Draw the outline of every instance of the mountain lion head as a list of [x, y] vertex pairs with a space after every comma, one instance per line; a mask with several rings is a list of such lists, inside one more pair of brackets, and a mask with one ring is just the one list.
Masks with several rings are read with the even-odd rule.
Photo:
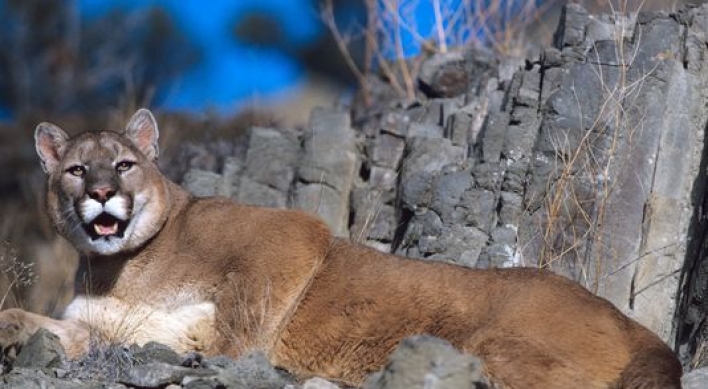
[[167, 187], [156, 166], [158, 133], [156, 121], [150, 111], [143, 108], [134, 114], [123, 133], [105, 131], [84, 133], [72, 139], [62, 129], [50, 123], [40, 123], [35, 130], [36, 148], [41, 160], [43, 169], [48, 175], [48, 187], [47, 204], [51, 218], [60, 233], [72, 242], [80, 251], [102, 255], [109, 255], [138, 248], [158, 232], [166, 220], [168, 208]]

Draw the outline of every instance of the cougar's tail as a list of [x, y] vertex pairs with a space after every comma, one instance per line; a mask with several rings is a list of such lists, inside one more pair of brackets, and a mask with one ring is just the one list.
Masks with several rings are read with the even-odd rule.
[[681, 383], [682, 369], [681, 365], [673, 351], [666, 346], [662, 344], [660, 345], [638, 349], [635, 354], [621, 374], [617, 388], [622, 389], [681, 389]]

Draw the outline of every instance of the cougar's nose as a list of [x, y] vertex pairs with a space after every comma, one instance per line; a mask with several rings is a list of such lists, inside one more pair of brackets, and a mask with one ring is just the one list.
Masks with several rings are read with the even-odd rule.
[[101, 187], [94, 187], [89, 190], [89, 197], [104, 204], [108, 200], [115, 195], [116, 191], [113, 187], [107, 186], [103, 186]]

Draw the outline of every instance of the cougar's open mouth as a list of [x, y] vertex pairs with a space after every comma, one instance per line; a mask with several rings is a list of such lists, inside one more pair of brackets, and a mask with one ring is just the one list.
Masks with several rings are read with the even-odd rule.
[[84, 225], [84, 228], [90, 237], [94, 240], [103, 237], [107, 238], [111, 236], [123, 237], [123, 235], [128, 224], [128, 222], [117, 218], [109, 213], [103, 212], [89, 223]]

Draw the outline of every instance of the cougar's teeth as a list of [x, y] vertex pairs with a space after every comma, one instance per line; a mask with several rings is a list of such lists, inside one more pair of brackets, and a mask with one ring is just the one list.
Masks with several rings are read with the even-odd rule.
[[116, 222], [114, 223], [110, 225], [101, 225], [97, 223], [93, 223], [94, 230], [97, 234], [103, 236], [112, 235], [118, 232], [118, 223]]

